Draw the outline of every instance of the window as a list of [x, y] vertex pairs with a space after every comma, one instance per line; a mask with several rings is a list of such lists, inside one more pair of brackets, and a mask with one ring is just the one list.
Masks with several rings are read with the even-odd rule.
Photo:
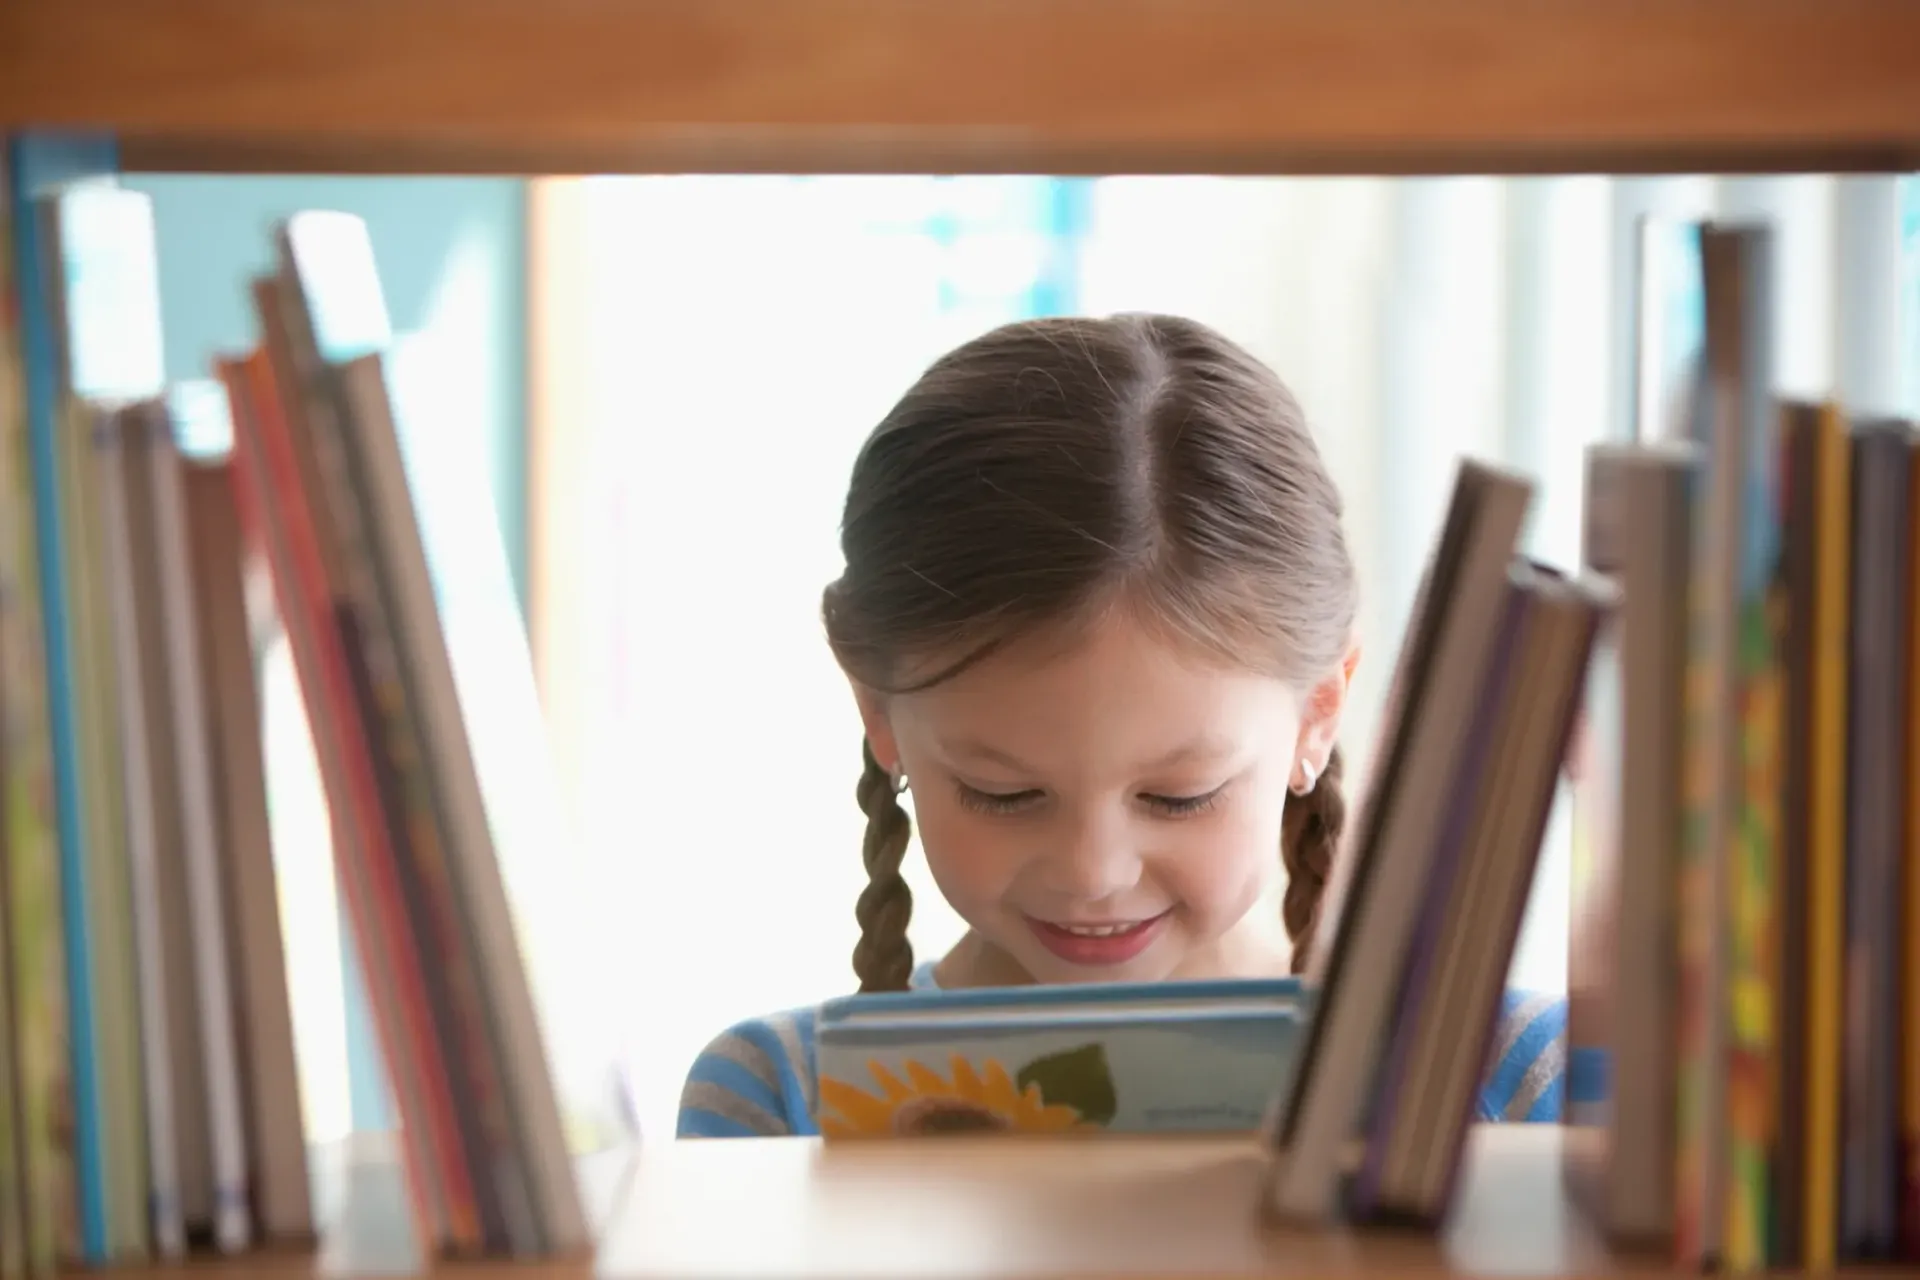
[[[1761, 212], [1780, 223], [1793, 377], [1825, 387], [1836, 374], [1819, 316], [1831, 316], [1834, 180], [1816, 176], [1738, 183], [1707, 178], [1377, 179], [1112, 178], [1062, 184], [1039, 179], [697, 177], [587, 180], [546, 232], [591, 266], [547, 341], [577, 347], [584, 405], [547, 428], [566, 433], [567, 465], [545, 476], [541, 508], [568, 555], [534, 567], [573, 584], [543, 662], [568, 673], [563, 752], [590, 859], [631, 921], [621, 966], [632, 1085], [649, 1132], [668, 1132], [686, 1063], [728, 1021], [848, 991], [862, 819], [853, 802], [859, 724], [817, 624], [818, 592], [840, 569], [834, 536], [848, 468], [863, 437], [931, 357], [1000, 320], [1043, 311], [1173, 310], [1212, 323], [1274, 365], [1300, 395], [1343, 494], [1364, 592], [1363, 660], [1345, 743], [1363, 766], [1386, 677], [1458, 455], [1465, 451], [1525, 468], [1541, 484], [1528, 549], [1559, 564], [1577, 563], [1585, 447], [1634, 426], [1633, 230], [1640, 213]], [[1511, 979], [1548, 991], [1565, 984], [1570, 832], [1566, 803], [1555, 811]], [[960, 929], [911, 854], [917, 953], [941, 952]]]

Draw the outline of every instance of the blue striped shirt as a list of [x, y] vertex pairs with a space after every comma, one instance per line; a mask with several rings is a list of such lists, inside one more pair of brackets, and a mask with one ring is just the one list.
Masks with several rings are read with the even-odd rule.
[[[814, 1009], [802, 1008], [742, 1021], [718, 1035], [695, 1059], [684, 1085], [677, 1123], [678, 1137], [816, 1136]], [[1574, 1103], [1596, 1102], [1605, 1082], [1596, 1062], [1579, 1059], [1568, 1069], [1565, 1046], [1567, 1008], [1564, 994], [1505, 993], [1489, 1071], [1477, 1106], [1480, 1120], [1557, 1123], [1571, 1094]], [[931, 960], [917, 967], [910, 982], [915, 989], [934, 988]]]

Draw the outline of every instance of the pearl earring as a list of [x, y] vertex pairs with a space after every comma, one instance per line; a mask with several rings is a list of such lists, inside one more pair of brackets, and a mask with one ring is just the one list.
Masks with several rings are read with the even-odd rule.
[[905, 792], [909, 785], [907, 776], [903, 769], [896, 769], [892, 775], [891, 782], [894, 794], [898, 795]]
[[1298, 762], [1298, 776], [1290, 785], [1290, 791], [1297, 796], [1304, 796], [1312, 792], [1316, 784], [1318, 771], [1311, 761], [1303, 759]]

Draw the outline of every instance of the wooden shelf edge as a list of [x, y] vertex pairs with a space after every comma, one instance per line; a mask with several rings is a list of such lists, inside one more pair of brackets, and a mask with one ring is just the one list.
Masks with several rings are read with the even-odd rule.
[[1874, 0], [1549, 4], [1494, 0], [982, 0], [943, 5], [911, 0], [342, 0], [266, 6], [255, 0], [15, 0], [0, 8], [0, 126], [112, 128], [125, 138], [129, 168], [419, 172], [930, 171], [1312, 173], [1887, 170], [1920, 166], [1920, 6]]
[[1676, 174], [1884, 173], [1920, 170], [1920, 144], [1897, 141], [1848, 147], [1710, 144], [1605, 148], [1448, 146], [1219, 148], [1138, 145], [1058, 146], [1022, 139], [906, 139], [890, 142], [852, 136], [837, 138], [769, 129], [742, 136], [723, 135], [622, 145], [568, 145], [428, 140], [122, 136], [121, 153], [125, 171], [156, 173], [409, 175], [446, 174], [540, 178], [627, 174], [1039, 174], [1092, 177], [1113, 174], [1204, 174], [1213, 176]]
[[[1436, 1233], [1265, 1225], [1258, 1208], [1267, 1154], [1246, 1137], [1009, 1137], [831, 1144], [788, 1138], [656, 1142], [582, 1158], [579, 1169], [593, 1220], [603, 1224], [595, 1257], [558, 1261], [441, 1263], [429, 1272], [453, 1280], [585, 1280], [595, 1275], [651, 1280], [750, 1275], [782, 1280], [830, 1276], [979, 1277], [984, 1280], [1202, 1280], [1333, 1280], [1344, 1276], [1404, 1280], [1503, 1275], [1579, 1280], [1675, 1280], [1699, 1274], [1674, 1265], [1663, 1250], [1623, 1251], [1602, 1242], [1562, 1186], [1562, 1159], [1583, 1153], [1596, 1135], [1553, 1125], [1483, 1125], [1472, 1134], [1461, 1194], [1445, 1230]], [[354, 1149], [322, 1148], [318, 1164], [342, 1209], [319, 1253], [196, 1259], [184, 1266], [118, 1269], [117, 1280], [189, 1280], [216, 1274], [271, 1280], [410, 1274], [412, 1256], [390, 1147], [356, 1142]], [[1841, 1276], [1892, 1274], [1882, 1268], [1846, 1267]]]

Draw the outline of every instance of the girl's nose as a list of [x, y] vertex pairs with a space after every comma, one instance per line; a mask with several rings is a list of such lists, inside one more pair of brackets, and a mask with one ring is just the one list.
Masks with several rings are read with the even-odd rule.
[[1139, 881], [1142, 863], [1125, 822], [1098, 814], [1075, 817], [1060, 832], [1060, 840], [1046, 857], [1044, 879], [1049, 891], [1068, 901], [1093, 903], [1112, 898], [1134, 887]]

